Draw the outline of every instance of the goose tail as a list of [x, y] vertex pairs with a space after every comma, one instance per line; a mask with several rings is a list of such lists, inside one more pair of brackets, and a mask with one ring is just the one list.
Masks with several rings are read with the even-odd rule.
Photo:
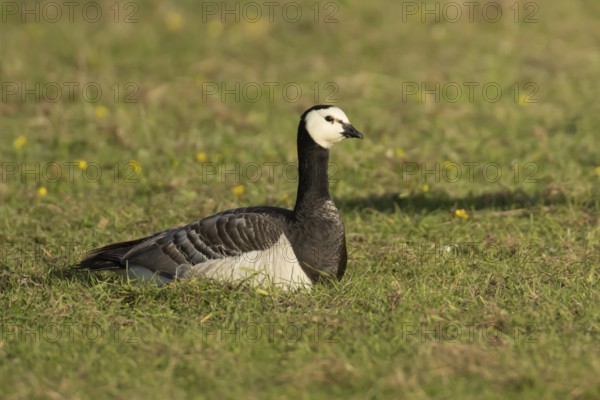
[[73, 266], [74, 269], [83, 270], [105, 270], [123, 268], [124, 264], [124, 258], [127, 253], [135, 247], [152, 237], [152, 236], [145, 238], [129, 241], [111, 244], [95, 249], [86, 254], [85, 258], [77, 264]]

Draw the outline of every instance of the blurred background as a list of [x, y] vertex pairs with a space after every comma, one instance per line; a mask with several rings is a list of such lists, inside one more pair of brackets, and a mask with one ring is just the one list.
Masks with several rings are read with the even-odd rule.
[[[465, 4], [458, 2], [392, 2], [366, 5], [356, 1], [287, 3], [166, 1], [118, 2], [2, 2], [1, 77], [3, 86], [1, 108], [2, 161], [53, 162], [83, 160], [104, 166], [136, 160], [147, 175], [185, 190], [203, 190], [186, 184], [199, 152], [199, 160], [240, 162], [295, 161], [294, 137], [299, 114], [310, 105], [321, 102], [339, 105], [368, 137], [364, 143], [344, 144], [333, 157], [344, 177], [351, 171], [351, 184], [343, 178], [335, 189], [339, 196], [352, 195], [356, 186], [368, 187], [368, 193], [418, 191], [426, 181], [420, 173], [403, 174], [408, 164], [436, 170], [435, 163], [499, 163], [502, 177], [495, 182], [482, 182], [481, 169], [475, 173], [484, 188], [463, 179], [431, 181], [428, 186], [451, 194], [518, 186], [530, 191], [543, 190], [547, 184], [569, 184], [569, 190], [584, 190], [599, 161], [595, 144], [598, 109], [595, 99], [600, 57], [598, 50], [598, 3], [593, 1], [551, 2], [506, 1]], [[5, 178], [0, 189], [1, 196], [28, 195], [44, 184], [43, 180], [15, 185]], [[60, 182], [46, 185], [49, 194], [65, 198], [74, 194]], [[515, 177], [514, 166], [527, 167], [529, 162], [536, 164]], [[534, 173], [536, 185], [527, 185], [522, 176]]]
[[[599, 136], [600, 4], [597, 0], [547, 1], [273, 1], [10, 1], [0, 1], [0, 299], [4, 310], [2, 325], [32, 330], [67, 323], [85, 330], [90, 319], [108, 333], [116, 326], [135, 328], [137, 343], [93, 341], [83, 335], [55, 341], [30, 341], [0, 336], [0, 386], [16, 398], [81, 397], [82, 392], [112, 398], [128, 394], [184, 398], [191, 392], [260, 397], [264, 390], [297, 398], [313, 387], [333, 398], [366, 393], [379, 399], [403, 389], [418, 398], [447, 397], [452, 383], [458, 398], [498, 396], [497, 392], [533, 393], [533, 398], [598, 398], [597, 307], [600, 157]], [[346, 221], [349, 255], [348, 271], [338, 288], [318, 287], [313, 294], [290, 296], [182, 282], [160, 290], [104, 281], [56, 278], [49, 271], [62, 271], [94, 246], [136, 238], [230, 208], [260, 204], [293, 207], [296, 191], [296, 131], [301, 112], [318, 102], [340, 106], [366, 140], [344, 142], [331, 149], [331, 192]], [[319, 323], [333, 329], [335, 344], [305, 336], [299, 342], [262, 340], [254, 343], [206, 338], [203, 322], [228, 330], [240, 321], [295, 324], [308, 332]], [[494, 339], [425, 340], [405, 327], [435, 330], [440, 322], [465, 328], [474, 322], [493, 331]]]
[[56, 226], [72, 227], [74, 215], [93, 227], [112, 225], [126, 212], [126, 219], [157, 223], [147, 209], [158, 209], [162, 223], [177, 223], [232, 206], [262, 203], [293, 206], [296, 185], [295, 168], [284, 168], [296, 159], [295, 136], [300, 112], [318, 102], [339, 105], [367, 138], [362, 142], [347, 142], [332, 150], [332, 194], [349, 206], [359, 205], [393, 209], [396, 199], [411, 198], [427, 202], [429, 208], [448, 207], [454, 200], [476, 195], [504, 206], [530, 199], [543, 201], [582, 195], [586, 200], [599, 180], [597, 75], [600, 66], [598, 6], [597, 1], [535, 2], [506, 0], [467, 5], [459, 2], [395, 2], [366, 4], [356, 1], [283, 3], [167, 1], [127, 2], [2, 2], [0, 135], [3, 166], [0, 187], [5, 225], [34, 229], [29, 218], [13, 218], [16, 210], [39, 213], [39, 219], [56, 218]]

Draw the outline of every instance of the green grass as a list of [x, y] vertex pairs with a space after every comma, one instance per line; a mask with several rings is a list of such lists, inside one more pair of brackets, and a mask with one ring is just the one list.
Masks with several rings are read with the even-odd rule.
[[[135, 23], [114, 23], [110, 3], [101, 2], [106, 18], [89, 24], [76, 13], [74, 23], [22, 22], [13, 15], [0, 24], [0, 76], [3, 84], [96, 83], [104, 90], [96, 103], [78, 93], [71, 102], [64, 93], [57, 102], [7, 94], [0, 103], [0, 309], [0, 398], [33, 398], [522, 398], [591, 399], [600, 397], [599, 200], [598, 93], [600, 7], [596, 1], [539, 2], [538, 24], [514, 23], [510, 2], [502, 2], [505, 18], [493, 24], [480, 17], [455, 23], [402, 19], [402, 3], [377, 5], [345, 0], [339, 6], [338, 23], [314, 23], [311, 2], [301, 3], [306, 18], [290, 24], [276, 14], [275, 23], [220, 22], [203, 14], [198, 2], [140, 1]], [[332, 150], [332, 193], [346, 223], [349, 258], [347, 274], [338, 285], [316, 287], [311, 293], [283, 293], [197, 281], [180, 282], [160, 289], [123, 283], [110, 276], [69, 275], [63, 272], [94, 246], [138, 237], [233, 207], [263, 204], [292, 207], [296, 188], [293, 171], [283, 169], [296, 158], [295, 133], [300, 112], [331, 94], [330, 81], [339, 89], [332, 97], [367, 139], [342, 143]], [[403, 83], [447, 84], [454, 82], [498, 83], [504, 95], [497, 103], [486, 101], [477, 90], [473, 102], [465, 94], [454, 102], [403, 93]], [[286, 101], [280, 92], [256, 102], [202, 93], [202, 84], [233, 84], [296, 83], [304, 90], [299, 102]], [[237, 162], [241, 171], [253, 162], [264, 168], [258, 179], [210, 174], [212, 167], [234, 169]], [[86, 180], [78, 167], [69, 178], [68, 163], [83, 159], [103, 174]], [[515, 101], [514, 84], [527, 96], [529, 81], [539, 89], [532, 104]], [[472, 175], [444, 177], [458, 164], [465, 173], [468, 163], [476, 163]], [[264, 162], [278, 163], [270, 180]], [[231, 189], [241, 184], [246, 191], [239, 197]], [[463, 208], [470, 218], [464, 220], [454, 214]], [[19, 136], [27, 138], [24, 146], [13, 146]], [[132, 159], [142, 167], [138, 173], [128, 164]], [[121, 5], [120, 19], [133, 10]], [[485, 179], [498, 169], [503, 176]], [[321, 88], [316, 100], [311, 85]], [[135, 103], [123, 102], [133, 92]]]

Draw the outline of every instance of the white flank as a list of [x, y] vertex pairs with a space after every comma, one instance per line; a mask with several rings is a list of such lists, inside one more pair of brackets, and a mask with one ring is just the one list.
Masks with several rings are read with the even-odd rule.
[[213, 260], [191, 266], [189, 270], [185, 273], [184, 277], [208, 277], [224, 281], [239, 281], [244, 280], [254, 286], [267, 287], [272, 285], [286, 289], [292, 289], [312, 286], [312, 282], [302, 269], [294, 253], [291, 245], [285, 236], [281, 235], [277, 243], [268, 249], [260, 251], [251, 251], [235, 257]]
[[[336, 107], [331, 107], [324, 109], [314, 110], [308, 113], [305, 118], [306, 128], [308, 132], [316, 143], [322, 147], [327, 149], [331, 148], [334, 144], [340, 142], [345, 138], [342, 134], [344, 130], [342, 123], [349, 124], [349, 119], [342, 110]], [[334, 121], [330, 122], [325, 119], [328, 116], [333, 117]]]
[[[231, 282], [236, 281], [246, 281], [253, 286], [262, 287], [276, 286], [286, 290], [301, 288], [310, 288], [312, 284], [311, 280], [303, 271], [294, 253], [291, 245], [285, 236], [281, 235], [277, 243], [268, 249], [260, 251], [251, 251], [238, 256], [212, 260], [194, 265], [181, 265], [178, 269], [177, 278], [198, 278], [207, 277], [218, 280]], [[119, 271], [121, 275], [126, 276], [133, 280], [151, 283], [161, 286], [169, 282], [169, 278], [163, 277], [147, 268], [136, 265], [129, 265], [127, 269]]]

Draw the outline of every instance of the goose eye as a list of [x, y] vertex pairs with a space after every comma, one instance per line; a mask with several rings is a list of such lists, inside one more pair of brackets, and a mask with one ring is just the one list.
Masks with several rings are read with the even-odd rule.
[[326, 116], [325, 119], [327, 122], [331, 122], [331, 124], [334, 120], [332, 116]]

